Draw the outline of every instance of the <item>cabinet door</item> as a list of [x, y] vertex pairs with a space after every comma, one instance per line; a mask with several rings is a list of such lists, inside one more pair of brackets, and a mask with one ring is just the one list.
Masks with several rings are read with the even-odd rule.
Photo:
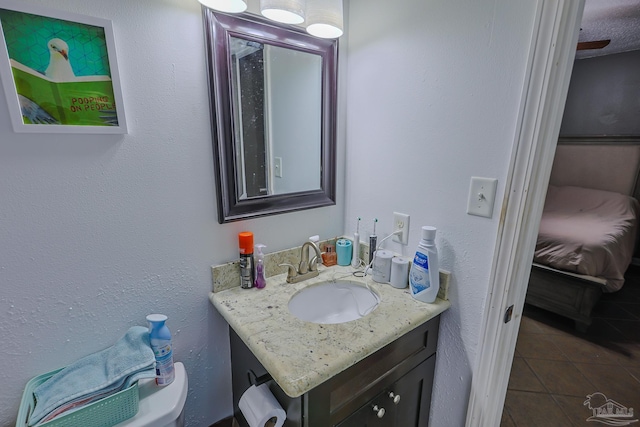
[[[386, 424], [398, 427], [424, 427], [428, 426], [433, 379], [433, 375], [435, 366], [435, 355], [433, 355], [404, 376], [390, 387], [386, 397], [388, 403], [384, 403], [385, 408], [395, 405], [394, 416], [394, 424]], [[393, 399], [399, 397], [398, 403], [394, 404]]]

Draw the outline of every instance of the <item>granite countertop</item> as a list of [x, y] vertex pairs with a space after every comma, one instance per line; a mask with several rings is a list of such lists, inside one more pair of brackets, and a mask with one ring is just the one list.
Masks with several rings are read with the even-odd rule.
[[[287, 395], [295, 398], [314, 388], [420, 325], [442, 313], [450, 307], [450, 302], [439, 298], [431, 305], [413, 299], [408, 289], [397, 289], [388, 284], [377, 283], [369, 276], [362, 278], [354, 276], [352, 267], [329, 267], [319, 266], [320, 273], [318, 277], [295, 284], [286, 283], [286, 274], [269, 277], [265, 289], [242, 289], [238, 287], [210, 293], [210, 301], [249, 348]], [[368, 284], [381, 299], [375, 311], [364, 317], [347, 323], [322, 325], [299, 320], [288, 311], [288, 302], [294, 294], [306, 287], [332, 279], [339, 279]]]

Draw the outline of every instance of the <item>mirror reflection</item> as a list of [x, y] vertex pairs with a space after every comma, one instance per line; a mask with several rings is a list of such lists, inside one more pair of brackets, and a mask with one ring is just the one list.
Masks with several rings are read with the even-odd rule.
[[322, 57], [317, 54], [295, 50], [243, 38], [230, 36], [231, 86], [235, 128], [236, 196], [238, 200], [274, 195], [321, 189], [322, 85]]

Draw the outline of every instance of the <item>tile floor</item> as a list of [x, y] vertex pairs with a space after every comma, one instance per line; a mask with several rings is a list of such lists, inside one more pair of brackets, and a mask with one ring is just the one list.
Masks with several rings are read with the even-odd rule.
[[[586, 421], [593, 413], [585, 403], [587, 396], [597, 392], [627, 408], [633, 408], [635, 420], [640, 419], [640, 267], [633, 266], [627, 271], [625, 286], [618, 292], [604, 295], [593, 311], [594, 320], [586, 334], [575, 331], [572, 321], [526, 304], [522, 319], [501, 423], [501, 427], [607, 426], [600, 421]], [[631, 425], [640, 425], [639, 420]]]

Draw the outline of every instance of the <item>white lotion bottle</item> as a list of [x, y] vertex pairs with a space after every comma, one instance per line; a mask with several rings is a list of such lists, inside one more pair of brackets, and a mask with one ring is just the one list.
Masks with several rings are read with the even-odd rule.
[[417, 300], [428, 303], [433, 303], [437, 296], [439, 289], [439, 277], [438, 254], [437, 249], [435, 244], [436, 228], [429, 226], [422, 226], [422, 239], [419, 243], [411, 267], [409, 275], [409, 285], [412, 296]]

